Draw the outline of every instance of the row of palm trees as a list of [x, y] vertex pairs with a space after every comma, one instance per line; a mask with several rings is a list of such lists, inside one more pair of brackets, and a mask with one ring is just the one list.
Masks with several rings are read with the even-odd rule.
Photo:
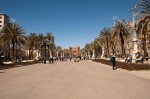
[[[121, 57], [123, 57], [128, 54], [131, 54], [131, 52], [133, 49], [132, 39], [134, 35], [133, 36], [134, 27], [133, 22], [126, 22], [126, 21], [122, 19], [118, 19], [115, 24], [112, 28], [106, 27], [103, 28], [100, 32], [99, 37], [95, 38], [95, 40], [90, 43], [85, 45], [81, 52], [83, 52], [80, 54], [85, 55], [91, 57], [93, 50], [94, 50], [96, 57], [100, 57], [103, 53], [105, 57], [109, 57], [111, 55], [115, 53], [117, 55]], [[138, 43], [139, 51], [145, 56], [143, 57], [148, 57], [148, 51], [150, 51], [150, 1], [148, 0], [144, 0], [139, 4], [137, 5], [136, 10], [138, 10], [138, 14], [142, 16], [136, 21], [135, 27], [138, 39]]]
[[[35, 34], [37, 33], [31, 33], [27, 35], [26, 34], [25, 30], [18, 24], [16, 23], [8, 23], [3, 29], [0, 34], [0, 48], [1, 48], [0, 52], [0, 56], [4, 55], [6, 57], [7, 55], [6, 61], [12, 60], [13, 61], [17, 61], [15, 60], [23, 58], [26, 59], [35, 59], [34, 52], [36, 51], [40, 54], [39, 57], [45, 56], [44, 55], [44, 50], [45, 50], [48, 57], [50, 57], [50, 54], [48, 53], [52, 52], [53, 55], [61, 56], [60, 55], [63, 51], [62, 47], [60, 46], [56, 46], [55, 43], [55, 38], [53, 34], [48, 32], [46, 35], [45, 35], [41, 33]], [[25, 54], [25, 52], [28, 52], [28, 54]], [[43, 44], [46, 43], [46, 45]]]

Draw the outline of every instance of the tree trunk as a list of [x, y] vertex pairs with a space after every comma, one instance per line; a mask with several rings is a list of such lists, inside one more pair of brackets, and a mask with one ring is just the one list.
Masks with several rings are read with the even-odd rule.
[[143, 48], [144, 54], [144, 58], [147, 57], [147, 52], [146, 43], [146, 39], [144, 37], [143, 44]]
[[8, 58], [9, 62], [10, 61], [10, 57], [11, 51], [10, 45], [9, 43], [9, 47]]
[[14, 61], [15, 48], [15, 44], [13, 40], [12, 43], [12, 50], [13, 48], [12, 57], [12, 61]]
[[114, 46], [111, 47], [113, 56], [115, 53], [115, 52], [114, 48], [115, 50]]
[[126, 55], [125, 54], [124, 41], [122, 33], [120, 33], [121, 45], [122, 52], [122, 56]]
[[31, 59], [31, 47], [29, 47], [29, 59]]
[[109, 50], [108, 39], [106, 40], [107, 42], [107, 57], [109, 57]]
[[16, 62], [18, 57], [17, 50], [17, 42], [16, 44]]

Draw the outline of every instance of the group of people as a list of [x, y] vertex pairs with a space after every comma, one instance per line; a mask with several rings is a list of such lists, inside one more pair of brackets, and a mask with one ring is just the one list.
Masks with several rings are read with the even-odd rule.
[[79, 59], [80, 60], [85, 60], [85, 56], [81, 56], [83, 57], [80, 56], [79, 57], [75, 57], [75, 58], [71, 57], [70, 58], [70, 63], [72, 60], [72, 58], [75, 60]]
[[76, 58], [70, 57], [51, 57], [47, 59], [48, 58], [42, 57], [41, 60], [42, 64], [43, 63], [47, 60], [49, 60], [49, 63], [54, 63], [54, 61], [59, 61], [57, 60], [63, 61], [67, 61], [69, 59], [71, 63], [72, 59], [74, 59], [85, 60], [85, 59], [84, 55], [83, 57], [79, 56], [81, 57], [74, 57]]
[[[117, 69], [116, 64], [116, 59], [115, 55], [112, 55], [110, 59], [110, 63], [111, 62], [113, 66], [113, 70]], [[143, 63], [144, 59], [143, 55], [138, 55], [140, 56], [136, 56], [136, 57], [135, 63], [139, 63], [137, 62]], [[131, 63], [132, 61], [132, 57], [133, 56], [129, 55], [125, 58], [125, 63]]]
[[51, 63], [54, 63], [54, 61], [63, 60], [58, 58], [60, 57], [51, 57], [47, 59], [48, 58], [42, 57], [41, 60], [43, 64], [44, 62], [44, 61], [48, 60], [50, 64]]
[[125, 63], [131, 63], [132, 61], [132, 56], [129, 55], [129, 56], [125, 58]]

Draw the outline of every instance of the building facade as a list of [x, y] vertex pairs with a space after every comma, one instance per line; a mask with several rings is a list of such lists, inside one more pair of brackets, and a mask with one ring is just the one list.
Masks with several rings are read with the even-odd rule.
[[[5, 14], [1, 14], [0, 12], [0, 38], [2, 35], [2, 31], [5, 26], [9, 23], [9, 17]], [[3, 56], [7, 57], [8, 55], [8, 49], [4, 49], [3, 46], [2, 42], [1, 44], [0, 42], [0, 57]]]
[[5, 14], [0, 14], [0, 31], [2, 31], [3, 27], [7, 25], [9, 22], [9, 16], [8, 16]]

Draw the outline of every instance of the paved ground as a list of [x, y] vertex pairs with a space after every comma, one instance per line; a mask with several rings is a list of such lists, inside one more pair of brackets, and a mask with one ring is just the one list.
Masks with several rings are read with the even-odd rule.
[[150, 80], [130, 74], [131, 73], [120, 71], [122, 70], [113, 70], [108, 66], [89, 61], [84, 61], [80, 62], [60, 62], [53, 64], [39, 64], [22, 67], [15, 68], [4, 70], [0, 70], [0, 99], [150, 99]]

